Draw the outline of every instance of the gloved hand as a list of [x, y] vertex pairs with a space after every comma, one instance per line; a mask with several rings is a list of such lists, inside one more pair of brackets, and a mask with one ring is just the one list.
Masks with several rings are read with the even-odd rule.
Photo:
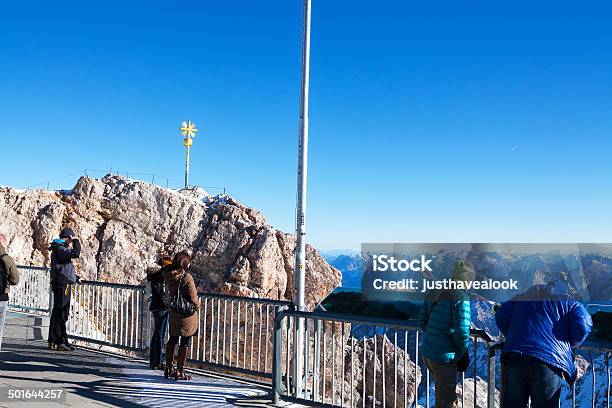
[[457, 362], [457, 371], [460, 372], [465, 372], [469, 366], [469, 353], [467, 349], [464, 354]]

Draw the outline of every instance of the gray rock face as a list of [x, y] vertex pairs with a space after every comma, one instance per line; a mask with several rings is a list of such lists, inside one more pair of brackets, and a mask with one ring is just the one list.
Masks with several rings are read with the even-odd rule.
[[[377, 335], [361, 341], [351, 337], [344, 346], [345, 356], [344, 362], [345, 368], [344, 394], [338, 395], [337, 401], [341, 401], [344, 397], [344, 406], [362, 407], [365, 390], [365, 406], [383, 406], [394, 407], [411, 406], [415, 399], [414, 390], [421, 383], [421, 371], [419, 366], [415, 369], [415, 365], [410, 355], [401, 348], [394, 345], [386, 336]], [[351, 361], [351, 351], [354, 355]], [[363, 380], [365, 376], [365, 385]]]
[[[295, 241], [293, 236], [272, 228], [259, 211], [247, 207], [228, 196], [211, 196], [203, 191], [173, 191], [143, 182], [109, 175], [100, 180], [82, 176], [72, 191], [65, 193], [32, 190], [20, 191], [9, 188], [0, 188], [0, 229], [9, 239], [9, 251], [19, 264], [38, 265], [49, 265], [48, 244], [63, 226], [70, 226], [81, 239], [83, 246], [82, 257], [76, 262], [81, 278], [134, 284], [143, 283], [146, 268], [153, 264], [161, 252], [172, 254], [186, 249], [193, 254], [192, 271], [200, 290], [276, 299], [289, 299], [293, 298], [294, 254]], [[306, 297], [308, 306], [312, 307], [341, 282], [340, 272], [328, 265], [314, 248], [307, 246]]]
[[[465, 388], [465, 394], [463, 397], [463, 390], [460, 383], [457, 385], [456, 390], [459, 402], [460, 405], [463, 399], [466, 407], [487, 408], [487, 399], [488, 385], [486, 381], [479, 377], [476, 377], [476, 395], [474, 395], [474, 378], [466, 378], [464, 386]], [[500, 407], [500, 395], [499, 390], [495, 389], [495, 407]], [[474, 398], [476, 398], [476, 402], [474, 405]]]

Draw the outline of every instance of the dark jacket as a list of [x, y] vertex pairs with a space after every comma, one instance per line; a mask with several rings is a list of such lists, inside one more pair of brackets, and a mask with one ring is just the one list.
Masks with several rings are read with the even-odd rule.
[[575, 381], [577, 373], [571, 348], [579, 346], [588, 336], [592, 327], [592, 318], [581, 303], [571, 298], [564, 289], [560, 291], [552, 285], [537, 285], [530, 289], [524, 294], [516, 297], [502, 305], [496, 313], [496, 323], [501, 332], [506, 338], [503, 353], [516, 353], [532, 357], [554, 367], [561, 369], [566, 375], [569, 382]]
[[149, 309], [151, 311], [167, 310], [168, 309], [163, 302], [162, 297], [163, 296], [162, 289], [163, 284], [164, 280], [164, 276], [169, 268], [170, 267], [164, 266], [166, 267], [159, 267], [149, 268], [147, 271], [147, 279], [150, 283], [151, 287], [151, 295], [152, 293]]
[[469, 334], [471, 323], [471, 316], [469, 296], [464, 290], [447, 290], [445, 291], [431, 291], [427, 294], [419, 315], [419, 329], [424, 332], [423, 338], [422, 355], [434, 361], [450, 362], [459, 360], [468, 349], [470, 339]]
[[0, 293], [0, 301], [9, 301], [9, 291], [11, 285], [17, 285], [19, 282], [19, 272], [12, 257], [11, 257], [6, 253], [6, 249], [0, 243], [0, 262], [3, 262], [6, 268], [7, 276], [8, 283], [4, 292], [5, 293]]
[[72, 262], [72, 259], [79, 258], [81, 251], [81, 245], [78, 239], [72, 240], [72, 248], [69, 247], [63, 239], [56, 239], [51, 244], [49, 248], [51, 251], [51, 266], [50, 270], [51, 284], [54, 285], [60, 285], [73, 284], [77, 282], [77, 278], [76, 271]]
[[176, 293], [179, 288], [179, 282], [181, 282], [181, 294], [195, 305], [196, 313], [188, 317], [185, 317], [174, 309], [170, 309], [170, 315], [169, 332], [171, 336], [193, 336], [198, 331], [198, 314], [197, 312], [200, 308], [200, 302], [197, 293], [196, 287], [193, 278], [190, 273], [185, 272], [181, 270], [167, 270], [164, 275], [170, 293]]

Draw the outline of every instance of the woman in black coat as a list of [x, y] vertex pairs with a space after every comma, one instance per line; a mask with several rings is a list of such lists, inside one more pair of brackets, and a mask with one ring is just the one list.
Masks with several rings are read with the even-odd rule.
[[159, 267], [152, 268], [147, 271], [147, 280], [150, 282], [152, 295], [149, 309], [153, 315], [154, 321], [154, 331], [151, 339], [150, 354], [150, 368], [154, 370], [164, 370], [163, 355], [163, 344], [166, 334], [168, 324], [169, 312], [167, 307], [162, 300], [162, 288], [164, 280], [163, 276], [168, 267], [172, 264], [172, 258], [165, 256], [158, 261]]

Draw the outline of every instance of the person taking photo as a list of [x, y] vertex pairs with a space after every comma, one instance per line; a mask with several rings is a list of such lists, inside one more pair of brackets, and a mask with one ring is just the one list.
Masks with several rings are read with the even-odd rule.
[[66, 327], [66, 323], [69, 317], [71, 294], [71, 285], [76, 284], [79, 280], [74, 266], [72, 260], [79, 257], [81, 252], [81, 244], [71, 228], [64, 228], [60, 233], [59, 239], [53, 240], [49, 248], [51, 252], [51, 262], [50, 273], [51, 287], [53, 295], [53, 305], [49, 325], [48, 343], [50, 349], [58, 351], [70, 351], [75, 349], [69, 342]]

